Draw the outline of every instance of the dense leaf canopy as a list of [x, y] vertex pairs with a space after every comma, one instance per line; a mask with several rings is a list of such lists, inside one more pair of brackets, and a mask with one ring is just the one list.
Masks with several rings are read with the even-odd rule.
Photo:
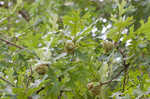
[[0, 0], [0, 99], [149, 99], [150, 97], [150, 22], [150, 0]]

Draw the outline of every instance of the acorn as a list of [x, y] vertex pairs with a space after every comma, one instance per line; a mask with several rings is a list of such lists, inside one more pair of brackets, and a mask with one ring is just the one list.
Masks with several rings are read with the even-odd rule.
[[110, 41], [103, 41], [102, 44], [103, 47], [105, 52], [106, 53], [112, 50], [114, 46], [114, 43]]
[[89, 89], [94, 96], [95, 94], [95, 96], [100, 94], [101, 90], [101, 85], [96, 85], [95, 87], [93, 82], [89, 83], [88, 82], [87, 88], [88, 86], [88, 91]]
[[92, 94], [95, 95], [95, 96], [100, 94], [101, 90], [101, 86], [94, 86], [91, 90]]
[[64, 48], [65, 52], [69, 54], [73, 54], [75, 49], [75, 44], [72, 42], [66, 42]]
[[88, 86], [88, 90], [90, 90], [94, 87], [93, 82], [89, 83], [88, 82], [87, 88]]
[[37, 66], [35, 70], [39, 75], [43, 75], [47, 73], [48, 69], [48, 64], [41, 64]]

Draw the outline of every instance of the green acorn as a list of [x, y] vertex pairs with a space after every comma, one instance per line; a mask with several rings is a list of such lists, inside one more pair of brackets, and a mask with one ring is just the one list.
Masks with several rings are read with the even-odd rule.
[[95, 96], [100, 94], [101, 90], [101, 85], [94, 85], [94, 82], [91, 82], [90, 84], [89, 82], [87, 86], [89, 91], [91, 91], [92, 94], [95, 95]]
[[37, 66], [35, 70], [39, 75], [43, 75], [47, 73], [48, 69], [48, 64], [41, 64]]
[[114, 48], [114, 46], [113, 42], [109, 41], [103, 41], [102, 44], [103, 47], [105, 52], [106, 53], [110, 51]]
[[65, 52], [69, 54], [73, 54], [74, 53], [75, 45], [73, 42], [66, 42], [65, 46], [64, 47]]

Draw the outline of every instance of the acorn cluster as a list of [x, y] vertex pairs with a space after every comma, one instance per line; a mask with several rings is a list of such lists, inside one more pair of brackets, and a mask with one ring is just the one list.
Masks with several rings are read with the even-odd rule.
[[40, 64], [39, 66], [38, 64], [35, 70], [39, 75], [43, 75], [47, 73], [48, 69], [48, 64]]

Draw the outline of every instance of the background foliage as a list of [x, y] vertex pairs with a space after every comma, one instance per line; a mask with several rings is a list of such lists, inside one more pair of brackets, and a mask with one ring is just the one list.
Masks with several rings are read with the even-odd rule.
[[150, 1], [148, 0], [73, 0], [1, 0], [0, 3], [0, 98], [3, 99], [149, 99], [150, 95], [150, 39]]

